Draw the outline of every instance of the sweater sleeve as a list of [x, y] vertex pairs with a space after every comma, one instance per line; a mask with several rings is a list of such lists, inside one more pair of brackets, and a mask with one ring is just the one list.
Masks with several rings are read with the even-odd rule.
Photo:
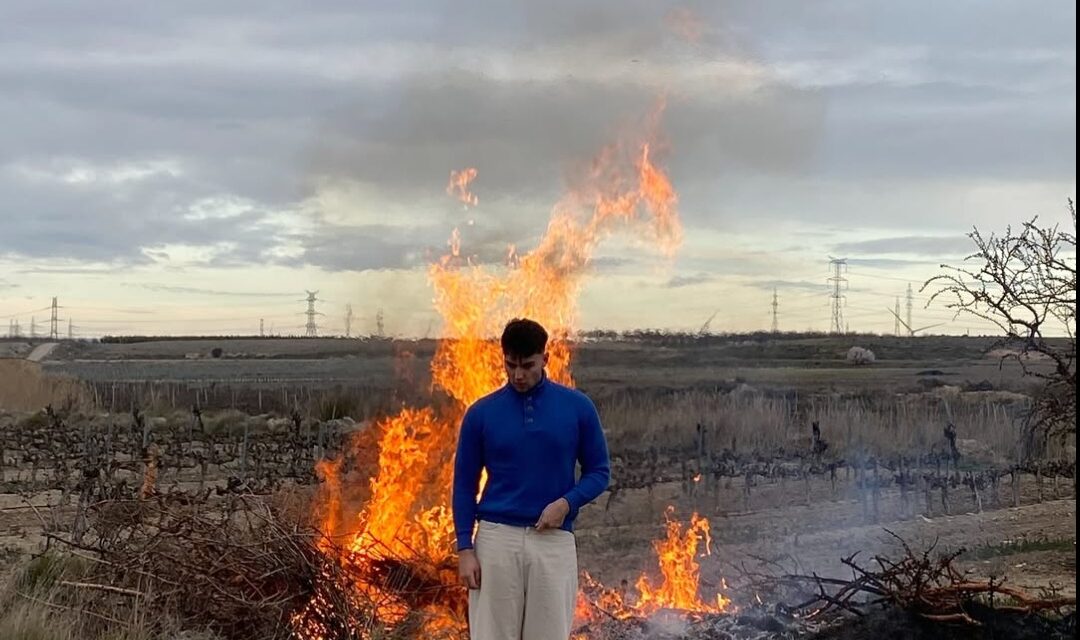
[[607, 487], [610, 479], [609, 455], [606, 441], [595, 405], [586, 397], [582, 396], [583, 404], [579, 417], [579, 433], [578, 460], [581, 466], [581, 475], [576, 485], [564, 496], [571, 508], [571, 513], [576, 514], [583, 506], [599, 497]]
[[474, 406], [467, 411], [462, 421], [455, 460], [452, 499], [453, 518], [458, 551], [473, 548], [473, 536], [477, 507], [477, 497], [481, 474], [484, 464], [483, 456], [482, 427]]

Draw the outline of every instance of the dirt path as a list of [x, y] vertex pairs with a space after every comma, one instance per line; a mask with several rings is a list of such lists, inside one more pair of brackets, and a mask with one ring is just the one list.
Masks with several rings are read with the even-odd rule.
[[27, 355], [26, 359], [35, 362], [42, 362], [60, 343], [44, 343], [37, 346]]

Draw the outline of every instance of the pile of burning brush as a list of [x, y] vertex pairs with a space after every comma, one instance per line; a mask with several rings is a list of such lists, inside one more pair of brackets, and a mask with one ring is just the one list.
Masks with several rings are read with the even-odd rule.
[[283, 504], [257, 496], [234, 495], [215, 500], [175, 493], [139, 499], [102, 502], [90, 507], [91, 528], [79, 542], [50, 533], [51, 541], [90, 562], [88, 574], [66, 586], [80, 592], [79, 608], [92, 619], [111, 620], [115, 612], [139, 608], [179, 620], [192, 629], [209, 629], [228, 639], [296, 637], [325, 640], [416, 637], [419, 620], [405, 616], [390, 628], [379, 623], [379, 593], [357, 590], [356, 584], [378, 585], [382, 592], [419, 610], [425, 601], [435, 598], [464, 612], [465, 592], [457, 584], [440, 582], [448, 574], [445, 567], [428, 567], [383, 554], [377, 562], [352, 562], [351, 556]]
[[[92, 506], [91, 529], [81, 542], [55, 536], [51, 538], [89, 561], [89, 573], [67, 587], [80, 592], [79, 607], [104, 620], [132, 607], [173, 616], [192, 628], [210, 628], [227, 639], [268, 638], [339, 640], [382, 638], [432, 638], [430, 620], [423, 616], [433, 603], [454, 614], [457, 623], [442, 628], [441, 638], [464, 639], [465, 591], [455, 583], [453, 566], [428, 566], [417, 557], [405, 558], [367, 548], [362, 562], [352, 552], [335, 546], [301, 517], [273, 501], [247, 496], [229, 496], [216, 502], [166, 494], [140, 500], [107, 502]], [[1075, 637], [1075, 598], [1030, 594], [996, 581], [972, 581], [954, 566], [955, 554], [917, 553], [905, 545], [901, 558], [874, 557], [872, 566], [845, 559], [854, 574], [847, 580], [761, 569], [743, 569], [739, 585], [728, 591], [735, 603], [698, 612], [627, 605], [625, 590], [613, 590], [585, 576], [574, 640], [700, 640], [722, 638], [860, 637], [874, 620], [889, 616], [889, 629], [904, 623], [914, 637], [960, 637], [1037, 638]], [[405, 610], [389, 624], [382, 613], [390, 603]]]

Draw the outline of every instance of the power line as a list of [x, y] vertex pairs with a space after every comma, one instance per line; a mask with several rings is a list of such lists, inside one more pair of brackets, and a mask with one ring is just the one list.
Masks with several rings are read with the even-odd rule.
[[[177, 322], [177, 318], [138, 319], [116, 318], [103, 318], [84, 320], [80, 322], [89, 323], [125, 324], [173, 324]], [[207, 323], [218, 322], [223, 322], [246, 321], [250, 320], [250, 316], [237, 316], [233, 317], [207, 317], [188, 319], [184, 320], [187, 322], [203, 322]], [[294, 317], [304, 312], [293, 312], [291, 313], [264, 315], [263, 318], [271, 318]]]
[[[908, 278], [865, 273], [866, 272], [858, 271], [854, 274], [861, 278], [865, 278], [885, 280], [896, 281], [909, 283], [914, 279], [909, 277]], [[991, 286], [996, 286], [996, 283], [973, 281], [965, 282], [961, 284], [980, 286], [984, 284]]]
[[0, 317], [5, 318], [15, 318], [24, 316], [43, 311], [47, 311], [50, 310], [51, 306], [47, 306], [38, 309], [21, 312]]

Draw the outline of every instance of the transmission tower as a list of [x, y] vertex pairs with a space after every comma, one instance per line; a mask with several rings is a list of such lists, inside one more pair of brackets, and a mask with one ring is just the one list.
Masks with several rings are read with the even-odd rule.
[[351, 326], [354, 315], [351, 303], [348, 304], [346, 304], [345, 311], [345, 316], [344, 320], [345, 326], [345, 334], [346, 338], [351, 338]]
[[260, 318], [259, 325], [259, 333], [260, 337], [264, 337], [265, 335], [264, 326], [264, 319]]
[[896, 297], [895, 302], [895, 306], [893, 314], [894, 316], [894, 336], [901, 336], [900, 319], [900, 304], [899, 297]]
[[778, 295], [777, 290], [778, 289], [774, 288], [772, 304], [772, 332], [777, 334], [778, 330]]
[[913, 296], [911, 284], [909, 283], [907, 287], [906, 298], [906, 322], [909, 332], [909, 336], [913, 337], [915, 335], [912, 322]]
[[58, 312], [57, 297], [53, 296], [52, 299], [51, 309], [50, 330], [49, 338], [52, 340], [59, 340], [58, 321]]
[[73, 338], [73, 330], [72, 321], [69, 317], [68, 321], [68, 325], [67, 336], [68, 340], [72, 340]]
[[832, 286], [832, 292], [830, 296], [832, 300], [832, 315], [830, 332], [836, 334], [843, 334], [846, 328], [843, 316], [843, 309], [845, 297], [842, 292], [847, 290], [847, 280], [843, 275], [847, 270], [846, 258], [834, 258], [830, 256], [830, 266], [834, 274], [827, 279]]
[[318, 290], [305, 292], [309, 295], [306, 299], [308, 306], [306, 313], [307, 318], [307, 322], [305, 326], [306, 332], [306, 337], [317, 337], [317, 325], [314, 318], [322, 313], [316, 311], [315, 306]]
[[32, 315], [31, 321], [30, 338], [32, 339], [36, 339], [36, 317]]
[[377, 312], [376, 317], [376, 335], [381, 338], [385, 336], [384, 329], [384, 316], [383, 311], [380, 307]]

